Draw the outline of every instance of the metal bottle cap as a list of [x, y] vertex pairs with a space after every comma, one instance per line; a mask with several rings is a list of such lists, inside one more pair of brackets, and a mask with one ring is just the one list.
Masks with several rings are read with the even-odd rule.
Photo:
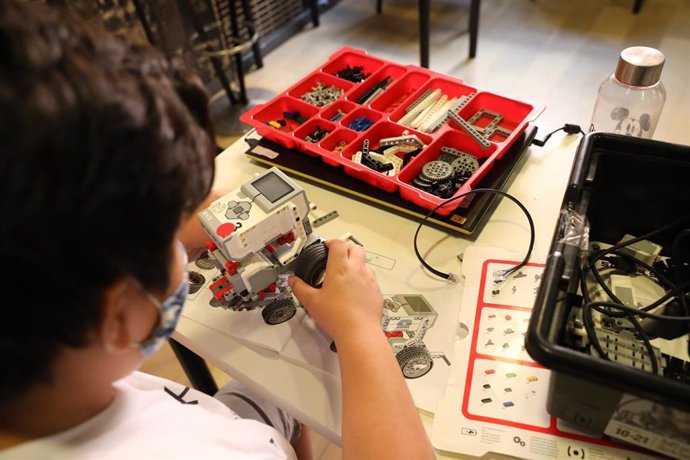
[[659, 81], [661, 73], [665, 60], [664, 54], [653, 48], [637, 46], [624, 49], [621, 53], [615, 73], [615, 77], [620, 81], [631, 86], [650, 86], [655, 84]]

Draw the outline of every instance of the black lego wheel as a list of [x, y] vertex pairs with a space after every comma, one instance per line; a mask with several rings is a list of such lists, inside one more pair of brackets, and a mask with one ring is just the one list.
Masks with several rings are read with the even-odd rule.
[[433, 368], [433, 360], [427, 350], [424, 346], [410, 346], [400, 351], [395, 355], [405, 379], [415, 379], [425, 375]]
[[262, 316], [266, 324], [271, 325], [276, 325], [287, 321], [295, 315], [296, 311], [296, 306], [293, 300], [288, 298], [276, 300], [262, 309]]
[[318, 242], [304, 248], [302, 252], [296, 261], [295, 266], [295, 275], [313, 287], [320, 287], [323, 282], [323, 277], [325, 273], [328, 251], [326, 247], [322, 242]]
[[189, 294], [193, 294], [199, 291], [203, 286], [206, 280], [206, 278], [198, 272], [190, 270], [188, 274]]

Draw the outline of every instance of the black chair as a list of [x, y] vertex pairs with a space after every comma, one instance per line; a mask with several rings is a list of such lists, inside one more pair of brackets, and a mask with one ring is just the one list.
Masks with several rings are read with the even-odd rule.
[[[429, 44], [430, 26], [429, 22], [430, 4], [430, 0], [418, 0], [419, 16], [420, 58], [420, 66], [427, 68], [429, 67]], [[470, 0], [469, 22], [468, 27], [470, 37], [469, 46], [469, 58], [476, 58], [477, 50], [478, 34], [481, 0]], [[318, 26], [318, 9], [315, 1], [310, 1], [311, 8], [315, 26]], [[644, 0], [634, 0], [633, 11], [634, 14], [639, 13]], [[376, 0], [376, 11], [378, 15], [382, 12], [383, 4], [383, 0]]]
[[639, 13], [643, 3], [643, 0], [635, 0], [634, 2], [633, 9], [633, 13], [635, 14]]
[[[420, 50], [420, 67], [429, 68], [429, 46], [430, 26], [429, 22], [430, 4], [430, 0], [418, 0], [419, 16], [419, 28]], [[477, 49], [478, 33], [480, 8], [480, 0], [470, 0], [469, 29], [470, 38], [469, 49], [469, 58], [475, 58]], [[383, 0], [377, 0], [376, 7], [376, 11], [379, 15], [382, 12]]]
[[[204, 11], [198, 11], [190, 0], [133, 0], [137, 13], [150, 43], [169, 53], [178, 52], [191, 49], [197, 56], [208, 60], [231, 104], [247, 104], [246, 88], [244, 78], [245, 73], [242, 53], [251, 47], [256, 67], [263, 67], [262, 55], [258, 41], [258, 33], [254, 24], [248, 0], [240, 0], [243, 14], [241, 24], [235, 0], [207, 0], [203, 1]], [[233, 90], [227, 73], [230, 69], [235, 77], [239, 88], [237, 94]], [[195, 32], [191, 34], [187, 34], [183, 18], [189, 19]], [[234, 63], [234, 68], [228, 69], [226, 57]]]

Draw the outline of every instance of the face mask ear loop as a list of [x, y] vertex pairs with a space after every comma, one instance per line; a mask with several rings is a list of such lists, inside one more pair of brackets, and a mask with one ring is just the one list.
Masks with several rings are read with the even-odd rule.
[[[130, 346], [140, 349], [146, 358], [154, 353], [167, 340], [169, 336], [156, 336], [156, 332], [166, 327], [165, 320], [166, 304], [174, 300], [180, 299], [180, 304], [178, 310], [180, 311], [175, 319], [175, 327], [179, 318], [189, 286], [188, 281], [188, 257], [184, 245], [177, 239], [177, 249], [181, 252], [183, 263], [183, 277], [175, 292], [164, 301], [160, 301], [141, 285], [139, 281], [132, 277], [133, 282], [137, 285], [142, 292], [156, 308], [158, 312], [158, 322], [151, 336], [142, 342], [131, 341]], [[179, 294], [184, 291], [184, 295]]]

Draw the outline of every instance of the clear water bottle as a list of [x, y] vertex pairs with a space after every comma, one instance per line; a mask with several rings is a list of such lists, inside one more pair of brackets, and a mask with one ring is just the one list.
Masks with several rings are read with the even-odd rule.
[[665, 89], [660, 80], [661, 73], [665, 60], [664, 54], [653, 48], [637, 46], [624, 49], [621, 53], [615, 73], [604, 80], [600, 87], [595, 105], [590, 127], [590, 131], [604, 131], [644, 138], [651, 138], [657, 125], [666, 97]]

